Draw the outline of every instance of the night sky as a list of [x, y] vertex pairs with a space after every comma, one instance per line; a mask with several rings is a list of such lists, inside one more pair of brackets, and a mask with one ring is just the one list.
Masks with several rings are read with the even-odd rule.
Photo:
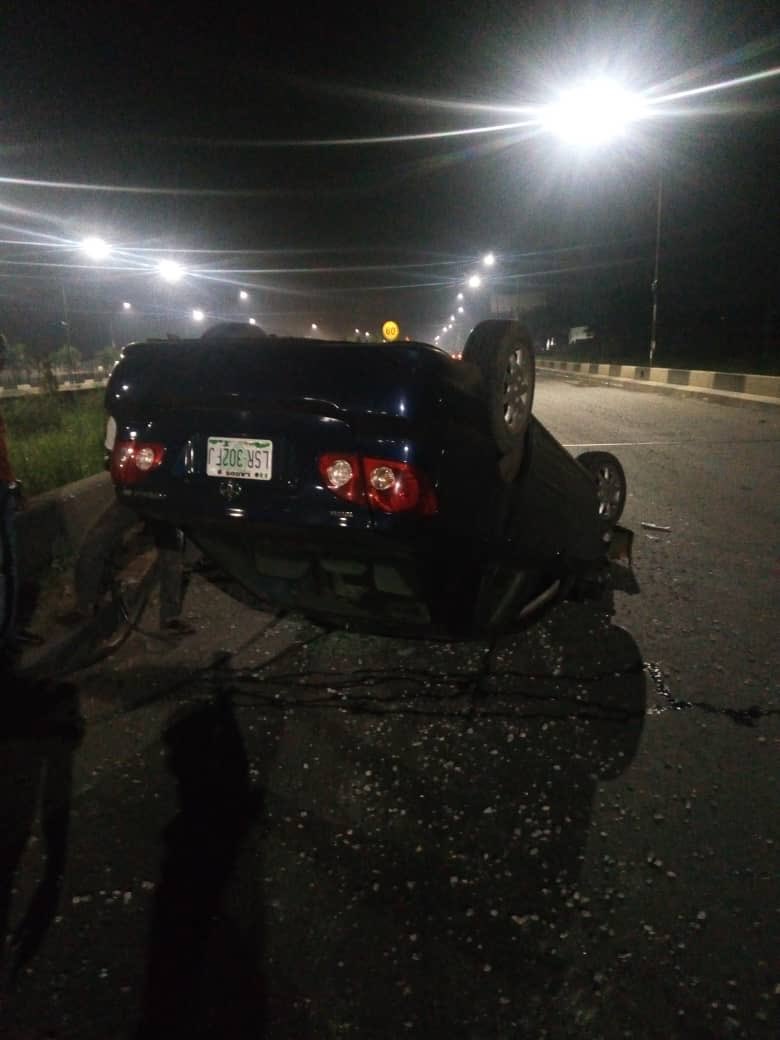
[[[780, 67], [779, 21], [772, 3], [523, 4], [518, 3], [364, 4], [350, 12], [340, 5], [212, 5], [209, 11], [159, 3], [99, 4], [26, 4], [3, 18], [0, 67], [0, 326], [14, 339], [57, 345], [65, 286], [74, 339], [87, 352], [109, 340], [190, 329], [193, 306], [220, 318], [252, 313], [268, 331], [302, 333], [316, 321], [325, 335], [344, 336], [357, 327], [376, 333], [386, 317], [398, 320], [405, 335], [430, 341], [452, 310], [455, 295], [486, 249], [497, 253], [493, 290], [542, 290], [571, 323], [586, 324], [621, 309], [644, 335], [649, 316], [658, 174], [664, 177], [661, 299], [666, 339], [712, 319], [765, 339], [780, 289], [780, 76], [667, 102], [622, 140], [581, 155], [533, 126], [468, 135], [366, 143], [365, 138], [428, 135], [522, 121], [512, 107], [546, 103], [560, 86], [598, 73], [657, 97], [748, 76]], [[119, 250], [102, 264], [90, 264], [75, 246], [87, 234], [99, 234]], [[170, 254], [191, 272], [174, 288], [162, 287], [153, 266]], [[488, 292], [471, 299], [461, 330], [486, 312]], [[87, 190], [13, 184], [8, 179], [90, 185]], [[240, 286], [252, 292], [248, 305], [236, 302]], [[164, 189], [162, 194], [93, 187]], [[122, 314], [123, 300], [133, 301], [132, 315]]]

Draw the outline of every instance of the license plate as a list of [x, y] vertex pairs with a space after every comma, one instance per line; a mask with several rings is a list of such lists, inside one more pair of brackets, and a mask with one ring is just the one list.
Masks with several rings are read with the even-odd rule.
[[270, 480], [272, 475], [272, 461], [273, 445], [271, 441], [258, 439], [209, 437], [207, 444], [207, 475], [215, 477], [254, 480]]

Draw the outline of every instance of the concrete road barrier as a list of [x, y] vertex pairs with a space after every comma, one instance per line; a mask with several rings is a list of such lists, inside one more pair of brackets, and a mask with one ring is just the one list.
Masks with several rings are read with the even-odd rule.
[[[6, 399], [38, 395], [44, 392], [39, 384], [19, 383], [15, 385], [0, 385], [0, 397]], [[107, 384], [107, 379], [87, 379], [80, 382], [64, 381], [57, 387], [57, 391], [72, 393], [77, 391], [104, 388]]]
[[566, 375], [575, 375], [598, 380], [651, 389], [675, 390], [723, 398], [741, 399], [758, 403], [780, 404], [780, 376], [698, 370], [689, 370], [589, 362], [556, 361], [537, 357], [537, 367], [542, 371], [559, 372]]
[[[114, 490], [108, 473], [103, 472], [32, 499], [27, 509], [17, 515], [20, 574], [23, 586], [30, 584], [37, 588], [26, 608], [25, 625], [44, 639], [42, 645], [23, 645], [16, 669], [18, 676], [29, 679], [45, 679], [64, 675], [98, 660], [113, 650], [132, 630], [157, 580], [157, 553], [152, 549], [136, 557], [122, 573], [122, 597], [112, 595], [100, 601], [97, 611], [89, 617], [76, 614], [71, 608], [75, 607], [72, 576], [67, 573], [89, 530], [114, 499]], [[45, 582], [50, 570], [59, 563], [63, 581]]]
[[27, 509], [18, 514], [16, 526], [18, 540], [20, 573], [26, 578], [38, 580], [44, 576], [55, 561], [73, 554], [78, 550], [89, 528], [114, 498], [114, 491], [108, 472], [101, 472], [29, 500]]

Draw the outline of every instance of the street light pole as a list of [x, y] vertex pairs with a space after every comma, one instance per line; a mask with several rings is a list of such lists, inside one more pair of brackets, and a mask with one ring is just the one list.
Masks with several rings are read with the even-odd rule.
[[656, 218], [655, 255], [653, 280], [651, 284], [652, 298], [651, 330], [649, 354], [649, 367], [652, 368], [657, 342], [657, 322], [659, 287], [659, 270], [661, 230], [663, 195], [663, 173], [659, 170], [657, 190]]
[[[644, 96], [631, 94], [619, 85], [604, 79], [584, 83], [559, 95], [558, 100], [544, 106], [540, 109], [540, 125], [556, 136], [581, 148], [592, 148], [622, 134], [626, 128], [647, 115], [647, 104]], [[659, 289], [660, 245], [663, 198], [663, 184], [662, 167], [659, 160], [656, 209], [655, 259], [652, 285], [652, 308], [649, 355], [649, 364], [652, 368], [657, 344], [657, 324]]]
[[70, 323], [70, 318], [67, 293], [63, 282], [60, 286], [62, 299], [65, 333], [65, 344], [67, 348], [68, 364], [71, 383], [73, 380], [74, 372]]
[[64, 284], [60, 284], [63, 312], [63, 325], [65, 329], [65, 344], [70, 350], [70, 331], [69, 314], [67, 294]]

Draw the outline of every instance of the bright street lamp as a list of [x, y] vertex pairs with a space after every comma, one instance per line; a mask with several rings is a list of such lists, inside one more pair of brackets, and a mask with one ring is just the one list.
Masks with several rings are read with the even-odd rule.
[[166, 259], [158, 263], [157, 271], [161, 278], [169, 284], [175, 284], [182, 280], [185, 274], [185, 270], [177, 261]]
[[192, 309], [192, 319], [196, 322], [202, 322], [205, 318], [205, 314], [203, 310], [199, 308]]
[[252, 317], [253, 318], [249, 318], [249, 324], [254, 326], [255, 324], [256, 326], [256, 319]]
[[484, 256], [482, 261], [483, 265], [487, 267], [491, 267], [495, 265], [496, 260], [495, 256], [491, 251]]
[[104, 260], [111, 254], [111, 248], [103, 239], [96, 236], [89, 236], [83, 240], [80, 246], [81, 251], [90, 259], [97, 262]]
[[318, 330], [318, 326], [316, 323], [312, 323], [310, 327], [312, 331], [316, 331]]
[[248, 292], [244, 290], [240, 290], [239, 293], [239, 299], [242, 301], [247, 301], [249, 298], [249, 294]]
[[122, 307], [124, 311], [128, 311], [132, 309], [132, 304], [128, 301], [123, 301], [122, 306]]
[[[607, 79], [600, 79], [580, 84], [560, 94], [557, 101], [547, 105], [541, 110], [541, 126], [560, 139], [583, 150], [589, 150], [622, 136], [630, 125], [648, 116], [648, 108], [644, 98]], [[659, 167], [656, 194], [656, 223], [653, 280], [651, 284], [652, 304], [649, 356], [649, 366], [652, 367], [656, 347], [659, 283], [659, 270], [663, 191], [663, 174]]]
[[548, 131], [569, 144], [588, 149], [599, 146], [622, 135], [630, 124], [635, 122], [646, 114], [646, 105], [642, 97], [607, 79], [599, 79], [581, 83], [561, 93], [556, 101], [541, 108], [541, 124]]
[[469, 288], [474, 289], [480, 288], [482, 284], [482, 280], [481, 276], [477, 274], [472, 274], [469, 278], [467, 283]]
[[464, 308], [461, 306], [460, 305], [457, 309], [457, 310], [459, 314], [463, 314], [464, 312]]
[[464, 294], [461, 292], [459, 292], [456, 297], [457, 301], [462, 301], [464, 298]]

